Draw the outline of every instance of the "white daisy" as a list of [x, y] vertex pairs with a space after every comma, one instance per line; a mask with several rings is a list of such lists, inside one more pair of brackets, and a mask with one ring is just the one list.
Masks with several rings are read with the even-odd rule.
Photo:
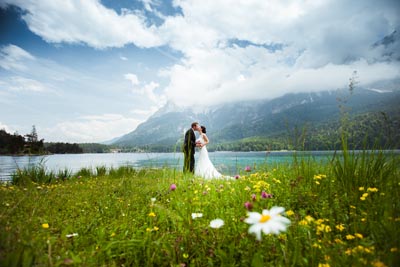
[[203, 215], [202, 213], [192, 213], [192, 215], [191, 213], [192, 219], [200, 218], [204, 216]]
[[213, 228], [217, 228], [215, 229], [222, 227], [224, 225], [224, 221], [221, 219], [215, 219], [210, 222], [210, 227]]
[[245, 222], [251, 225], [249, 229], [249, 233], [256, 235], [257, 240], [261, 240], [261, 230], [265, 234], [278, 234], [281, 232], [286, 231], [287, 226], [290, 224], [290, 220], [280, 214], [286, 210], [282, 207], [273, 207], [269, 210], [263, 210], [261, 214], [257, 212], [248, 212], [248, 218], [245, 219]]
[[75, 237], [78, 236], [78, 233], [73, 233], [71, 234], [67, 234], [66, 237], [69, 238]]

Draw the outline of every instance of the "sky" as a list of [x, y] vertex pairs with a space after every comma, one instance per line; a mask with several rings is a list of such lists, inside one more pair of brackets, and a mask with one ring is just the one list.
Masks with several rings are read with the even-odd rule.
[[23, 135], [30, 133], [34, 124], [40, 139], [46, 142], [72, 142], [82, 143], [103, 142], [130, 132], [168, 102], [187, 107], [203, 108], [236, 101], [259, 99], [272, 99], [288, 93], [325, 91], [345, 88], [356, 70], [358, 86], [377, 90], [400, 79], [400, 0], [292, 0], [169, 0], [0, 0], [0, 129]]

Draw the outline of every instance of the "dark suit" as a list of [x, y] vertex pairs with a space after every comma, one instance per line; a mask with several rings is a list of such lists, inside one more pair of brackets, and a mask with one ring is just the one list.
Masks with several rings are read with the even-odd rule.
[[185, 172], [189, 172], [194, 173], [194, 167], [195, 161], [194, 157], [196, 144], [196, 139], [195, 134], [193, 129], [191, 127], [185, 134], [184, 142], [183, 146], [184, 160], [184, 164], [183, 171]]

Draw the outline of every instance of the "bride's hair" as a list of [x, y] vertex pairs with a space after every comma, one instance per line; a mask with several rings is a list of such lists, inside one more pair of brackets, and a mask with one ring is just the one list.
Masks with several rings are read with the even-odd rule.
[[202, 133], [206, 133], [206, 127], [205, 126], [201, 126], [202, 132]]

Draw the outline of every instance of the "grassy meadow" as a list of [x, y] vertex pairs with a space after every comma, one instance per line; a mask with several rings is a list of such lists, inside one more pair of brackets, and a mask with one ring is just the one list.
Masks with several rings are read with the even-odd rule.
[[[129, 167], [85, 169], [73, 174], [66, 171], [53, 173], [40, 166], [17, 172], [13, 178], [13, 183], [0, 185], [0, 266], [256, 266], [376, 266], [400, 266], [400, 185], [398, 156], [378, 151], [356, 153], [345, 151], [326, 162], [316, 162], [311, 158], [294, 157], [293, 162], [283, 164], [243, 167], [243, 171], [231, 179], [206, 180], [171, 169], [134, 169]], [[250, 226], [246, 221], [249, 211], [261, 213], [265, 209], [270, 209], [275, 206], [282, 207], [286, 210], [280, 215], [290, 219], [290, 226], [279, 234], [262, 234], [261, 241], [248, 231]], [[209, 223], [215, 219], [221, 219], [224, 224], [214, 225]]]

